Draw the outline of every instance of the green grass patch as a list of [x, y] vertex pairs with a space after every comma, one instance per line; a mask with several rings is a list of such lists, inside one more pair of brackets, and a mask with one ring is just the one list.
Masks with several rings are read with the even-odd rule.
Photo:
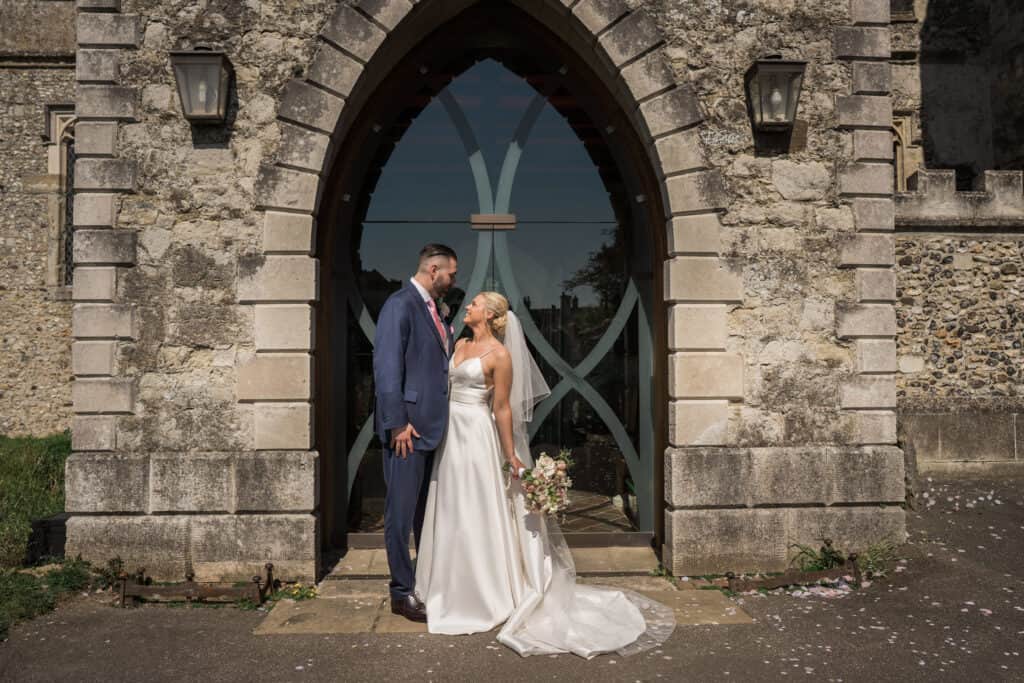
[[48, 517], [64, 510], [64, 465], [70, 450], [70, 436], [67, 432], [43, 438], [11, 438], [0, 435], [0, 568], [19, 567], [25, 557], [32, 520]]
[[879, 541], [868, 546], [857, 558], [858, 565], [861, 570], [873, 576], [885, 576], [889, 565], [896, 561], [898, 554], [898, 546], [890, 541]]
[[802, 571], [822, 571], [842, 567], [845, 561], [845, 555], [840, 551], [832, 547], [831, 539], [821, 539], [823, 544], [818, 550], [806, 545], [792, 544], [789, 548], [798, 550], [790, 563], [795, 565]]
[[90, 589], [102, 583], [102, 579], [93, 572], [89, 564], [79, 559], [65, 561], [56, 567], [39, 576], [27, 572], [10, 569], [0, 570], [0, 639], [6, 638], [9, 627], [17, 622], [50, 612], [61, 598], [72, 593]]
[[50, 611], [56, 606], [56, 597], [40, 578], [27, 574], [9, 570], [0, 572], [0, 638], [6, 638], [9, 627], [18, 621], [31, 618]]
[[[838, 549], [833, 548], [830, 539], [822, 539], [823, 545], [817, 550], [809, 546], [794, 544], [789, 547], [797, 551], [791, 563], [803, 571], [811, 571], [828, 570], [844, 566], [846, 554]], [[871, 544], [862, 552], [857, 555], [857, 566], [863, 572], [876, 576], [884, 576], [887, 567], [896, 560], [898, 552], [898, 546], [890, 541], [881, 540]]]
[[60, 566], [46, 573], [43, 577], [43, 581], [50, 592], [56, 595], [90, 589], [101, 585], [103, 581], [101, 577], [96, 574], [88, 563], [80, 559], [62, 561]]
[[649, 570], [648, 575], [654, 577], [671, 578], [671, 574], [668, 569], [659, 563], [656, 568]]

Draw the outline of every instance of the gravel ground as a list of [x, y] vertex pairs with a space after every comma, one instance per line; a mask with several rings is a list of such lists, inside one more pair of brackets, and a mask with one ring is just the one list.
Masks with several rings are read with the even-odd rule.
[[899, 680], [903, 681], [1024, 680], [1024, 485], [1024, 478], [962, 479], [922, 477], [921, 509], [909, 513], [910, 542], [900, 551], [903, 559], [888, 576], [859, 591], [840, 597], [777, 595], [736, 597], [736, 601], [757, 621], [754, 625], [680, 627], [662, 649], [627, 658], [606, 656], [586, 661], [570, 655], [522, 659], [494, 642], [490, 635], [455, 637], [412, 635], [252, 636], [264, 613], [229, 608], [148, 606], [130, 610], [113, 610], [103, 596], [77, 597], [53, 613], [15, 627], [8, 641], [0, 645], [0, 679], [7, 681], [267, 681], [526, 680], [646, 681], [650, 680], [737, 681], [811, 680], [818, 681]]

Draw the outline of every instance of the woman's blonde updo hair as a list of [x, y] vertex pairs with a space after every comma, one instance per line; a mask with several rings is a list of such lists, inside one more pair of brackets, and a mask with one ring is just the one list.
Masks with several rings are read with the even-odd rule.
[[479, 294], [483, 298], [486, 309], [492, 313], [494, 317], [488, 320], [488, 324], [496, 338], [503, 340], [507, 323], [507, 316], [509, 309], [509, 302], [502, 294], [492, 291], [486, 291]]

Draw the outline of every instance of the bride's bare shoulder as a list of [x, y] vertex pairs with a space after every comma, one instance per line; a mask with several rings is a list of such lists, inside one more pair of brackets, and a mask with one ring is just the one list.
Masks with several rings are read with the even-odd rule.
[[500, 368], [511, 368], [511, 357], [507, 349], [504, 345], [499, 343], [493, 348], [484, 354], [483, 357], [485, 368], [492, 372]]

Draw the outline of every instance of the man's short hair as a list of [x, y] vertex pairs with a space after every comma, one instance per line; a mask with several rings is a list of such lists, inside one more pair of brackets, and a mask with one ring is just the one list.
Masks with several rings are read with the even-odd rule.
[[437, 243], [431, 243], [424, 246], [421, 250], [419, 256], [419, 265], [422, 269], [430, 259], [435, 257], [442, 256], [452, 259], [457, 260], [456, 252], [450, 247], [446, 245]]

